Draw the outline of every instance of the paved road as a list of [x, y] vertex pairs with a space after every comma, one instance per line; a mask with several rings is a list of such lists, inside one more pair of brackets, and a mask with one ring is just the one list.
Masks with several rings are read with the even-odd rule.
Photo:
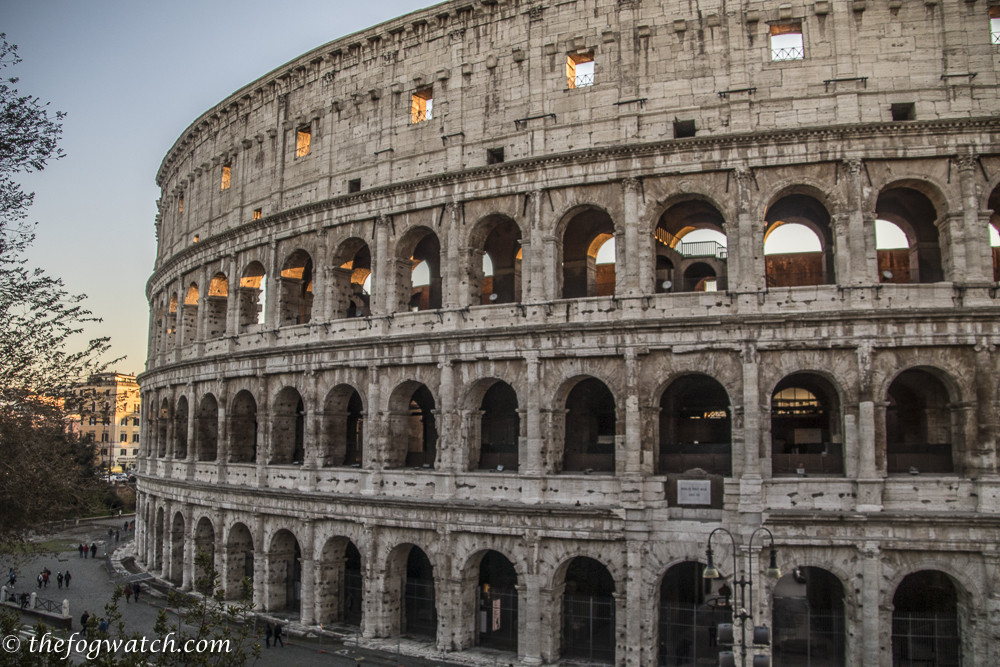
[[[110, 520], [105, 524], [73, 527], [45, 537], [44, 541], [65, 540], [73, 544], [73, 550], [36, 556], [15, 562], [8, 558], [0, 558], [0, 572], [5, 574], [13, 564], [18, 577], [16, 591], [38, 592], [40, 597], [60, 603], [65, 599], [69, 601], [74, 631], [80, 631], [79, 618], [85, 610], [96, 616], [105, 616], [104, 606], [110, 601], [116, 585], [124, 585], [124, 578], [108, 573], [104, 544], [108, 540], [107, 530], [112, 524]], [[444, 667], [455, 663], [404, 656], [398, 661], [394, 652], [375, 651], [343, 644], [293, 638], [282, 648], [264, 649], [264, 639], [261, 635], [262, 657], [256, 664], [262, 667], [287, 667], [291, 665], [306, 667], [358, 667], [358, 658], [363, 657], [365, 667]], [[154, 625], [161, 609], [167, 609], [170, 624], [181, 624], [181, 628], [193, 634], [194, 628], [184, 624], [163, 599], [144, 595], [139, 602], [118, 604], [128, 633], [137, 632], [146, 638], [155, 639]], [[81, 542], [98, 544], [98, 557], [83, 559], [74, 547]], [[35, 581], [38, 573], [46, 566], [54, 575], [47, 588], [39, 590]], [[54, 578], [56, 573], [71, 571], [73, 577], [70, 587], [58, 588]], [[22, 616], [23, 622], [32, 626], [36, 621], [33, 617]], [[483, 656], [479, 661], [492, 665], [492, 660]], [[123, 533], [120, 546], [127, 540]], [[117, 548], [112, 539], [110, 550]], [[499, 663], [505, 665], [511, 656]]]

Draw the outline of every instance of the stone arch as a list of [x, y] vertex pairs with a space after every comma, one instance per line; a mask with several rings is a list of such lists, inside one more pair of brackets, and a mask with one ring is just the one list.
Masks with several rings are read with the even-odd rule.
[[365, 436], [364, 431], [366, 415], [362, 395], [350, 384], [338, 384], [328, 393], [324, 402], [322, 421], [322, 466], [327, 467], [349, 466], [354, 467], [363, 467], [364, 463], [363, 457]]
[[234, 396], [229, 414], [229, 441], [230, 463], [253, 463], [257, 462], [258, 444], [258, 429], [257, 404], [252, 393], [247, 390], [241, 390]]
[[597, 253], [603, 242], [614, 237], [616, 229], [611, 215], [604, 209], [594, 205], [587, 204], [575, 207], [565, 214], [557, 226], [557, 236], [561, 241], [561, 298], [576, 298], [611, 295], [615, 293], [615, 265], [600, 265], [609, 268], [599, 269], [596, 260]]
[[324, 624], [336, 622], [357, 626], [361, 626], [363, 603], [363, 568], [360, 551], [350, 538], [342, 536], [333, 536], [326, 541], [318, 559], [318, 580], [316, 600], [317, 608], [316, 621]]
[[840, 475], [844, 474], [843, 423], [840, 389], [824, 372], [800, 371], [783, 377], [775, 386], [771, 393], [771, 447], [772, 475], [793, 475], [801, 471], [805, 474], [818, 475]]
[[963, 470], [960, 454], [964, 452], [963, 414], [956, 384], [945, 372], [930, 366], [914, 366], [903, 370], [895, 375], [885, 392], [887, 406], [885, 410], [885, 447], [888, 473], [950, 473]]
[[258, 261], [251, 261], [244, 269], [240, 281], [238, 293], [238, 303], [239, 333], [248, 332], [252, 326], [266, 322], [266, 291], [267, 275], [263, 264]]
[[463, 579], [477, 582], [475, 587], [463, 586], [463, 594], [471, 599], [464, 601], [467, 607], [475, 610], [473, 617], [475, 644], [487, 648], [516, 653], [518, 648], [519, 625], [518, 590], [519, 579], [516, 565], [507, 555], [494, 549], [482, 549], [471, 555], [463, 569]]
[[681, 473], [697, 468], [710, 474], [732, 476], [732, 407], [726, 388], [711, 376], [698, 373], [687, 373], [674, 378], [661, 394], [659, 421], [659, 473]]
[[411, 467], [422, 467], [433, 468], [436, 462], [438, 433], [436, 422], [437, 407], [434, 397], [427, 386], [415, 380], [408, 380], [396, 387], [389, 399], [387, 424], [388, 430], [387, 448], [383, 454], [385, 468]]
[[175, 585], [180, 585], [183, 580], [185, 533], [186, 522], [182, 512], [176, 511], [171, 520], [169, 540], [169, 561], [166, 565], [166, 578]]
[[[386, 610], [390, 624], [390, 634], [401, 633], [437, 639], [437, 612], [435, 588], [435, 568], [425, 551], [418, 546], [411, 543], [404, 543], [393, 548], [386, 561], [385, 589], [388, 604]], [[399, 610], [398, 614], [391, 613], [394, 606]]]
[[[948, 210], [937, 208], [931, 198], [935, 196], [935, 189], [930, 183], [914, 180], [903, 180], [889, 183], [880, 190], [875, 206], [876, 218], [889, 221], [898, 226], [906, 235], [909, 246], [905, 253], [878, 251], [880, 281], [923, 283], [939, 282], [946, 279], [945, 264], [948, 263], [941, 243], [940, 232], [941, 218]], [[890, 271], [892, 278], [886, 279], [885, 271]]]
[[800, 664], [811, 656], [824, 655], [828, 667], [844, 667], [846, 663], [847, 642], [846, 621], [846, 587], [837, 575], [824, 568], [812, 566], [798, 566], [778, 580], [772, 591], [773, 654], [776, 664]]
[[230, 600], [238, 600], [252, 597], [254, 574], [254, 543], [252, 534], [249, 528], [242, 522], [236, 522], [229, 529], [226, 540], [226, 577], [223, 583], [225, 588], [225, 599]]
[[198, 336], [198, 313], [200, 298], [199, 285], [193, 282], [188, 286], [184, 299], [184, 303], [182, 308], [181, 325], [181, 343], [184, 345], [190, 344], [196, 340]]
[[[370, 246], [361, 238], [351, 237], [340, 244], [334, 254], [330, 274], [332, 279], [331, 294], [331, 319], [337, 319], [355, 317], [367, 317], [371, 315], [371, 293], [372, 256]], [[365, 289], [366, 281], [369, 287]]]
[[[214, 573], [216, 569], [215, 550], [215, 543], [216, 539], [215, 530], [212, 520], [206, 516], [202, 516], [196, 523], [194, 538], [194, 553], [195, 557], [194, 570], [194, 587], [204, 594], [210, 595], [215, 588]], [[202, 553], [204, 554], [206, 567], [199, 562]]]
[[156, 509], [153, 533], [154, 556], [153, 557], [152, 569], [159, 572], [164, 572], [164, 557], [165, 527], [165, 509], [161, 506]]
[[178, 297], [176, 293], [172, 293], [167, 304], [167, 317], [168, 319], [165, 330], [166, 334], [165, 340], [164, 351], [176, 349], [177, 341], [177, 327]]
[[302, 396], [296, 388], [287, 386], [278, 391], [271, 403], [270, 412], [271, 430], [270, 465], [302, 464], [305, 459], [305, 424], [306, 412]]
[[291, 253], [284, 261], [278, 282], [279, 310], [279, 325], [284, 326], [291, 326], [309, 323], [312, 316], [314, 267], [311, 256], [307, 251], [300, 248]]
[[467, 400], [469, 418], [466, 434], [469, 450], [469, 470], [484, 469], [508, 471], [517, 471], [519, 463], [519, 453], [522, 431], [517, 393], [508, 382], [495, 378], [482, 378], [471, 387]]
[[617, 402], [607, 384], [593, 376], [579, 376], [569, 381], [558, 394], [565, 395], [565, 416], [562, 442], [563, 446], [559, 471], [572, 472], [616, 472], [615, 461], [618, 429]]
[[217, 461], [218, 449], [218, 402], [212, 393], [206, 393], [200, 401], [196, 418], [195, 436], [196, 440], [196, 458], [200, 461]]
[[985, 209], [990, 211], [990, 219], [986, 229], [984, 231], [986, 235], [985, 241], [985, 245], [989, 250], [992, 262], [992, 275], [994, 281], [1000, 281], [1000, 247], [992, 247], [990, 240], [990, 229], [991, 227], [1000, 235], [1000, 179], [995, 178], [990, 181], [989, 187], [985, 191], [989, 193], [986, 204]]
[[[396, 311], [423, 310], [441, 309], [442, 302], [441, 247], [437, 234], [426, 226], [416, 226], [406, 231], [400, 238], [396, 246], [396, 265], [395, 280], [397, 299]], [[412, 273], [420, 263], [426, 263], [429, 274], [429, 281], [427, 285], [414, 287]]]
[[961, 618], [969, 618], [968, 595], [953, 578], [941, 570], [927, 569], [912, 572], [903, 577], [894, 590], [892, 602], [892, 629], [891, 633], [892, 663], [894, 667], [912, 667], [923, 664], [932, 664], [944, 667], [958, 667], [961, 663], [962, 645]]
[[227, 322], [229, 287], [228, 279], [224, 273], [216, 272], [210, 280], [205, 306], [206, 310], [206, 335], [208, 339], [216, 339], [225, 336], [227, 332]]
[[[491, 214], [478, 221], [470, 236], [471, 257], [470, 274], [470, 303], [486, 305], [517, 303], [521, 301], [522, 288], [521, 283], [521, 269], [522, 251], [521, 246], [522, 232], [518, 224], [511, 217], [501, 214]], [[493, 275], [486, 276], [483, 267], [483, 255], [489, 255]]]
[[302, 552], [299, 541], [291, 530], [283, 528], [276, 531], [271, 538], [266, 556], [267, 562], [267, 574], [264, 611], [287, 611], [293, 613], [301, 613], [302, 559]]
[[767, 287], [788, 287], [812, 285], [836, 284], [834, 255], [835, 243], [830, 209], [824, 204], [825, 197], [812, 186], [789, 186], [774, 195], [767, 207], [764, 216], [764, 243], [777, 228], [787, 224], [801, 225], [812, 231], [819, 240], [821, 248], [820, 252], [799, 252], [770, 254], [765, 257]]
[[610, 571], [603, 563], [587, 556], [577, 556], [564, 561], [555, 571], [555, 588], [563, 593], [557, 612], [560, 618], [552, 620], [555, 627], [561, 628], [559, 641], [560, 657], [599, 661], [614, 664], [616, 657], [616, 619], [615, 598], [617, 591], [615, 580]]
[[[704, 278], [710, 276], [716, 279], [716, 289], [725, 290], [728, 286], [728, 249], [716, 241], [684, 242], [683, 238], [693, 231], [710, 230], [726, 235], [726, 223], [720, 208], [708, 198], [700, 195], [687, 194], [680, 197], [675, 197], [659, 216], [654, 231], [655, 293], [704, 291]], [[701, 276], [702, 282], [689, 280], [697, 275]]]
[[177, 400], [173, 418], [174, 448], [173, 458], [180, 460], [188, 458], [188, 437], [189, 415], [188, 402], [187, 397], [182, 395]]
[[161, 400], [159, 413], [157, 417], [155, 426], [157, 430], [157, 448], [156, 455], [159, 459], [167, 456], [170, 428], [173, 416], [172, 405], [170, 399], [165, 397]]

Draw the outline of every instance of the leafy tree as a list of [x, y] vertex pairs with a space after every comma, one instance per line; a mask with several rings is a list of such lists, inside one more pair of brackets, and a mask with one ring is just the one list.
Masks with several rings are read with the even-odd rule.
[[[18, 93], [16, 77], [0, 80], [0, 333], [0, 508], [0, 551], [23, 538], [26, 532], [43, 522], [78, 510], [93, 493], [93, 446], [66, 432], [65, 411], [73, 411], [71, 386], [108, 366], [99, 359], [109, 348], [108, 338], [93, 339], [79, 351], [69, 351], [70, 340], [81, 332], [86, 323], [100, 321], [80, 305], [83, 296], [68, 295], [61, 280], [29, 267], [24, 254], [34, 239], [33, 225], [25, 222], [34, 194], [24, 192], [16, 179], [22, 175], [43, 170], [49, 162], [64, 157], [57, 144], [62, 132], [62, 112], [51, 113], [38, 98]], [[16, 46], [7, 43], [5, 35], [0, 32], [0, 70], [20, 63]]]

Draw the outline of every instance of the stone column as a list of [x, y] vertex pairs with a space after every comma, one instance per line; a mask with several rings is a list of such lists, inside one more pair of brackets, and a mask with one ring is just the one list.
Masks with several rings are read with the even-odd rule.
[[372, 366], [368, 367], [368, 374], [367, 409], [368, 419], [366, 420], [363, 447], [363, 468], [370, 470], [379, 467], [379, 462], [383, 460], [382, 450], [385, 446], [384, 439], [384, 416], [379, 387], [379, 379], [378, 366]]
[[994, 544], [984, 548], [983, 555], [985, 570], [986, 593], [987, 597], [985, 604], [986, 617], [985, 621], [986, 631], [986, 660], [984, 664], [995, 665], [1000, 661], [1000, 585], [1000, 552]]
[[847, 211], [839, 218], [837, 233], [838, 241], [837, 254], [841, 263], [838, 267], [837, 283], [853, 285], [878, 284], [877, 265], [874, 231], [875, 212], [865, 210], [866, 198], [864, 188], [863, 162], [859, 159], [850, 159], [843, 162], [846, 177]]
[[[884, 409], [880, 411], [882, 428], [877, 427], [876, 403], [874, 400], [872, 351], [872, 341], [864, 340], [859, 343], [857, 351], [859, 386], [859, 399], [857, 424], [858, 476], [857, 512], [879, 512], [882, 508], [882, 491], [884, 484], [885, 464]], [[878, 452], [880, 447], [882, 462], [880, 467]], [[877, 435], [881, 431], [881, 440]]]
[[625, 623], [624, 642], [617, 653], [615, 664], [621, 664], [623, 658], [626, 667], [640, 667], [654, 662], [656, 658], [655, 641], [651, 640], [650, 633], [644, 630], [643, 613], [647, 604], [646, 586], [643, 576], [644, 547], [649, 534], [644, 531], [629, 531], [628, 538], [626, 542], [628, 578], [626, 584], [626, 595], [622, 597], [628, 602], [623, 615]]
[[182, 586], [182, 590], [189, 591], [193, 589], [195, 578], [195, 537], [197, 529], [193, 519], [193, 507], [187, 503], [184, 507], [183, 512], [185, 523], [185, 531], [183, 551]]
[[312, 625], [316, 623], [315, 616], [315, 593], [318, 581], [316, 563], [315, 528], [314, 521], [303, 521], [303, 542], [300, 548], [303, 555], [301, 559], [300, 613], [300, 617], [302, 625]]
[[991, 359], [993, 348], [985, 338], [975, 349], [975, 372], [976, 394], [975, 403], [977, 411], [977, 425], [975, 442], [971, 443], [970, 450], [975, 449], [975, 465], [979, 477], [988, 476], [992, 477], [997, 475], [996, 438], [997, 428], [995, 413], [992, 408], [995, 398], [993, 366]]
[[452, 472], [456, 470], [456, 461], [459, 457], [457, 451], [460, 445], [459, 430], [459, 422], [455, 411], [454, 388], [454, 368], [450, 361], [437, 364], [440, 371], [440, 403], [438, 436], [435, 466], [436, 470]]
[[523, 664], [530, 665], [539, 665], [543, 664], [541, 635], [547, 626], [545, 608], [542, 602], [543, 577], [538, 572], [540, 563], [539, 550], [540, 546], [538, 536], [532, 530], [525, 534], [525, 545], [528, 556], [526, 560], [528, 571], [519, 582], [518, 589], [519, 596], [518, 601], [519, 616], [518, 623], [518, 654]]
[[765, 286], [765, 263], [763, 251], [763, 221], [755, 220], [753, 209], [753, 193], [756, 187], [751, 171], [745, 167], [735, 169], [733, 175], [736, 186], [737, 217], [736, 226], [738, 231], [736, 237], [737, 245], [730, 250], [727, 261], [729, 268], [729, 282], [739, 292], [754, 292], [762, 290]]
[[541, 196], [539, 191], [531, 191], [524, 194], [526, 200], [522, 207], [524, 214], [521, 223], [523, 235], [521, 245], [523, 250], [522, 259], [522, 301], [527, 302], [545, 301], [545, 287], [544, 244], [541, 240], [542, 236], [540, 217], [540, 204]]
[[623, 204], [624, 218], [624, 244], [617, 246], [616, 268], [617, 280], [616, 291], [618, 295], [634, 297], [640, 296], [644, 288], [648, 290], [650, 285], [640, 285], [640, 273], [639, 269], [642, 262], [640, 256], [640, 219], [639, 212], [640, 206], [639, 193], [641, 185], [638, 179], [632, 178], [626, 178], [622, 183], [624, 200]]
[[253, 580], [253, 602], [255, 609], [266, 609], [267, 579], [268, 575], [267, 560], [267, 547], [264, 543], [264, 517], [258, 514], [254, 516], [253, 527], [254, 565]]
[[218, 484], [226, 483], [230, 451], [228, 433], [227, 411], [228, 399], [227, 385], [220, 376], [218, 383], [217, 400], [218, 404], [217, 427], [217, 452]]
[[854, 643], [861, 648], [861, 655], [848, 657], [848, 664], [888, 665], [891, 661], [891, 655], [886, 649], [888, 642], [882, 643], [882, 615], [880, 607], [882, 572], [880, 556], [881, 549], [877, 543], [867, 543], [858, 546], [862, 560], [861, 565], [863, 579], [860, 594], [859, 624], [857, 629], [861, 635], [860, 640]]
[[458, 230], [459, 206], [450, 201], [446, 206], [447, 234], [445, 238], [445, 257], [441, 258], [443, 262], [442, 281], [442, 307], [446, 309], [457, 308], [464, 305], [461, 301], [468, 302], [468, 282], [464, 282], [465, 299], [461, 298], [463, 283], [461, 279], [463, 269], [467, 269], [460, 260], [460, 235]]
[[227, 300], [226, 329], [226, 335], [231, 336], [239, 335], [239, 300], [241, 277], [239, 273], [235, 255], [230, 255], [227, 260], [228, 289]]
[[372, 266], [373, 277], [372, 281], [373, 291], [371, 298], [371, 308], [373, 316], [384, 316], [394, 311], [395, 295], [395, 287], [394, 283], [395, 267], [390, 257], [388, 236], [389, 218], [384, 215], [379, 215], [375, 221], [376, 238]]
[[272, 240], [268, 246], [267, 266], [266, 270], [267, 276], [266, 285], [262, 286], [265, 291], [266, 308], [265, 321], [267, 329], [276, 329], [280, 324], [279, 318], [280, 310], [280, 284], [281, 280], [279, 260], [277, 256], [276, 241]]
[[755, 344], [749, 342], [741, 354], [743, 377], [743, 390], [744, 456], [743, 471], [740, 481], [740, 511], [755, 513], [762, 511], [763, 507], [761, 463], [761, 422], [766, 416], [764, 409], [764, 400], [759, 391], [759, 374], [760, 356]]
[[270, 460], [271, 453], [270, 440], [271, 422], [269, 408], [269, 384], [266, 377], [258, 374], [257, 388], [257, 412], [256, 416], [258, 427], [256, 461], [257, 487], [263, 488], [267, 486], [267, 466]]
[[522, 482], [521, 501], [530, 505], [541, 501], [541, 477], [544, 473], [544, 465], [542, 451], [544, 445], [539, 387], [541, 380], [540, 362], [537, 351], [526, 352], [524, 357], [527, 368], [525, 389], [526, 433], [523, 451], [519, 451], [519, 469]]

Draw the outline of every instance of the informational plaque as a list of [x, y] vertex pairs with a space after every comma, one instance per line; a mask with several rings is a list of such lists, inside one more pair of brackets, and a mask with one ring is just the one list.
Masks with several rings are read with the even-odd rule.
[[711, 480], [677, 480], [677, 505], [711, 505]]

